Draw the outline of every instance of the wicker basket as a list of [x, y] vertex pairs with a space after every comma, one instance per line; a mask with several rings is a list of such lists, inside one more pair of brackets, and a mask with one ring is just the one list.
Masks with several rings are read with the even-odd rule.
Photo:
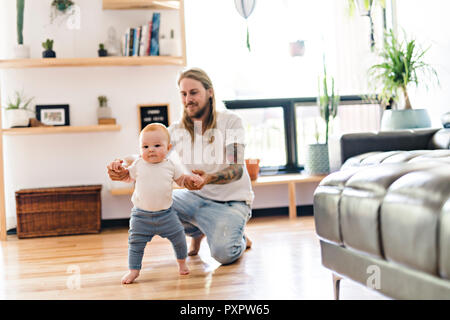
[[19, 238], [24, 238], [78, 234], [89, 233], [99, 233], [101, 226], [101, 185], [91, 185], [89, 186], [78, 186], [49, 188], [27, 189], [16, 191], [17, 234]]

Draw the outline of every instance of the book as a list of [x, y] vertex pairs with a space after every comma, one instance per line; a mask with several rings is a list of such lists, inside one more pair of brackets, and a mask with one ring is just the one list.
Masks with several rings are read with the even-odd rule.
[[140, 42], [139, 55], [141, 56], [145, 56], [146, 54], [146, 45], [147, 41], [146, 41], [148, 34], [148, 25], [144, 25], [142, 26], [141, 27], [141, 35]]
[[122, 37], [122, 56], [127, 56], [127, 48], [128, 34], [128, 30]]
[[148, 26], [148, 33], [146, 41], [147, 41], [146, 50], [146, 55], [148, 56], [150, 55], [151, 41], [152, 25], [152, 21], [149, 21]]
[[133, 56], [133, 49], [134, 33], [134, 28], [130, 28], [129, 31], [129, 41], [128, 52], [128, 56]]
[[159, 38], [160, 18], [160, 13], [156, 12], [154, 12], [152, 18], [152, 25], [151, 42], [150, 55], [153, 56], [158, 56], [159, 54]]
[[140, 46], [141, 36], [142, 28], [140, 27], [138, 27], [137, 30], [136, 42], [135, 46], [136, 44], [135, 56], [140, 56]]

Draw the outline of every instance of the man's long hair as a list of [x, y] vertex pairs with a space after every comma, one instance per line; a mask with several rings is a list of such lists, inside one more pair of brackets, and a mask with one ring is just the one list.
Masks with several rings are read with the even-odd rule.
[[[209, 100], [209, 115], [205, 122], [205, 132], [209, 129], [216, 128], [216, 118], [217, 120], [216, 107], [215, 96], [213, 87], [212, 82], [206, 72], [199, 68], [192, 68], [183, 71], [179, 76], [178, 81], [178, 87], [182, 79], [187, 78], [196, 80], [202, 83], [203, 87], [207, 90], [211, 88], [213, 93]], [[191, 118], [187, 114], [185, 107], [183, 111], [182, 123], [185, 129], [190, 133], [192, 141], [194, 141], [194, 124]]]

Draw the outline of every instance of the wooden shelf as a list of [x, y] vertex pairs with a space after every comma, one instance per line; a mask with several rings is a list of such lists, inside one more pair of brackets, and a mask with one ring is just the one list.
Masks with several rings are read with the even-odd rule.
[[296, 174], [280, 174], [282, 175], [264, 176], [259, 176], [256, 181], [252, 181], [252, 186], [272, 185], [292, 183], [302, 183], [319, 182], [327, 175], [318, 175]]
[[169, 9], [176, 10], [180, 9], [180, 1], [175, 0], [103, 0], [103, 10], [113, 10], [136, 9]]
[[2, 129], [2, 133], [5, 135], [24, 135], [47, 134], [70, 133], [102, 132], [107, 131], [119, 131], [122, 127], [119, 125], [94, 125], [90, 126], [65, 126], [43, 127], [32, 127], [20, 128]]
[[37, 68], [60, 67], [88, 67], [97, 66], [101, 67], [108, 66], [139, 66], [162, 65], [177, 65], [184, 66], [185, 62], [183, 57], [159, 56], [131, 57], [118, 56], [116, 57], [106, 57], [84, 58], [50, 58], [42, 59], [44, 58], [22, 59], [0, 60], [0, 68]]
[[[298, 183], [304, 183], [319, 182], [327, 175], [318, 175], [294, 174], [281, 174], [283, 175], [265, 176], [260, 176], [256, 181], [252, 181], [252, 186], [277, 185], [281, 184]], [[134, 190], [133, 186], [132, 188], [116, 188], [110, 189], [111, 195], [131, 195]], [[179, 188], [175, 183], [173, 188]]]

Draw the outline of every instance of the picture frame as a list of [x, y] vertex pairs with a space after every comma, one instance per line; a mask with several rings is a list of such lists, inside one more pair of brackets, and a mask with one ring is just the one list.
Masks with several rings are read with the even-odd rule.
[[170, 124], [169, 104], [165, 103], [158, 104], [142, 104], [138, 105], [138, 114], [139, 134], [144, 127], [151, 123], [162, 123], [168, 128]]
[[62, 105], [36, 105], [36, 119], [43, 123], [43, 124], [57, 126], [70, 126], [69, 105], [66, 104]]

